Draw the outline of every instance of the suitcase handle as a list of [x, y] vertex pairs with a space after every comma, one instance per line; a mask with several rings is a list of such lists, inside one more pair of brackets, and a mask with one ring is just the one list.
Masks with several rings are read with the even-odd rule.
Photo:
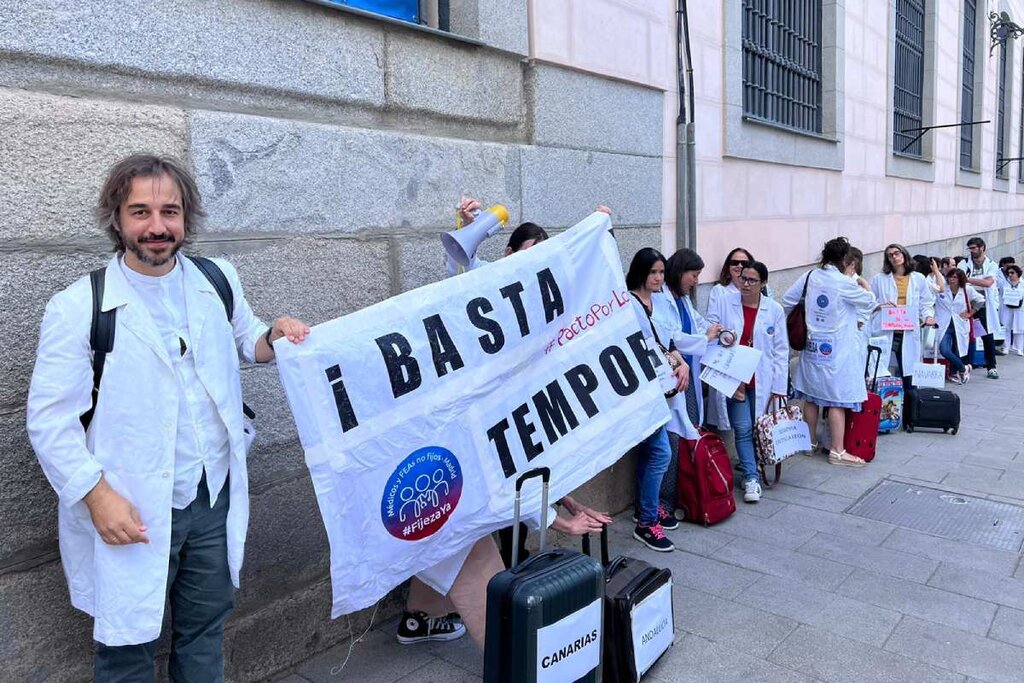
[[546, 546], [546, 538], [548, 515], [548, 499], [550, 476], [550, 467], [540, 467], [528, 471], [518, 477], [515, 484], [514, 514], [511, 563], [511, 568], [517, 567], [519, 563], [520, 508], [521, 504], [521, 489], [526, 480], [540, 476], [542, 480], [542, 489], [540, 533], [540, 551], [544, 550]]
[[[610, 556], [608, 544], [608, 536], [607, 525], [603, 525], [600, 533], [601, 559], [602, 566], [607, 567], [610, 563]], [[591, 551], [590, 534], [587, 534], [582, 537], [582, 552], [588, 556], [591, 556]]]
[[866, 376], [868, 373], [868, 368], [870, 365], [870, 359], [873, 352], [876, 356], [875, 365], [870, 391], [873, 393], [876, 392], [877, 386], [877, 379], [881, 358], [882, 348], [875, 346], [869, 344], [866, 358], [865, 371]]

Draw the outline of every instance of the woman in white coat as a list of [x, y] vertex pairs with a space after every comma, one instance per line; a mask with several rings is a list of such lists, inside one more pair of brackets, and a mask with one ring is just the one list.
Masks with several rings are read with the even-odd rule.
[[740, 247], [731, 250], [722, 265], [717, 282], [713, 287], [710, 293], [708, 307], [709, 311], [718, 304], [720, 298], [729, 294], [739, 295], [740, 289], [740, 280], [742, 272], [746, 265], [755, 260], [749, 251]]
[[[787, 392], [789, 369], [789, 346], [785, 316], [781, 305], [762, 293], [768, 279], [768, 269], [762, 262], [753, 261], [745, 266], [740, 277], [740, 291], [735, 294], [730, 293], [718, 299], [714, 308], [709, 308], [707, 319], [737, 333], [730, 341], [759, 350], [762, 355], [753, 376], [739, 391], [743, 395], [728, 397], [713, 388], [709, 399], [718, 404], [718, 427], [723, 430], [733, 429], [737, 455], [744, 477], [744, 501], [750, 503], [760, 501], [761, 489], [756, 462], [753, 435], [754, 421], [765, 413], [772, 399], [785, 399]], [[718, 343], [726, 345], [723, 334]]]
[[806, 302], [807, 346], [801, 353], [794, 379], [795, 398], [805, 401], [804, 415], [813, 439], [816, 435], [819, 407], [829, 407], [828, 421], [832, 444], [828, 460], [835, 465], [861, 467], [866, 464], [864, 460], [845, 451], [844, 445], [846, 410], [859, 411], [867, 396], [857, 323], [858, 318], [875, 307], [875, 295], [856, 284], [841, 271], [851, 246], [845, 237], [837, 237], [825, 243], [819, 266], [797, 280], [783, 298], [783, 305], [787, 314], [799, 303], [806, 284]]
[[[883, 271], [871, 279], [871, 289], [879, 304], [873, 322], [872, 334], [890, 337], [891, 359], [882, 359], [887, 367], [895, 368], [897, 375], [903, 377], [905, 387], [911, 386], [911, 375], [914, 364], [922, 360], [921, 335], [921, 325], [934, 325], [935, 301], [934, 293], [921, 273], [915, 271], [913, 262], [906, 248], [898, 244], [890, 244], [884, 249]], [[902, 331], [883, 331], [881, 327], [885, 309], [894, 306], [905, 306], [909, 317], [914, 323], [913, 329]]]
[[967, 275], [958, 269], [954, 268], [948, 271], [946, 278], [948, 286], [938, 297], [936, 305], [936, 319], [940, 353], [950, 365], [950, 378], [953, 383], [964, 384], [970, 379], [971, 366], [964, 361], [969, 356], [971, 319], [975, 305], [984, 305], [984, 298], [967, 285]]

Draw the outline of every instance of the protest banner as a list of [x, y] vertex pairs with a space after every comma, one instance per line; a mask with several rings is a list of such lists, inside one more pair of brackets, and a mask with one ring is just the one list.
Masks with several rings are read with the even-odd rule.
[[[511, 521], [516, 476], [541, 465], [551, 468], [551, 500], [557, 500], [596, 475], [668, 420], [668, 409], [655, 375], [664, 357], [646, 344], [626, 290], [619, 256], [607, 215], [596, 213], [563, 234], [484, 267], [401, 295], [314, 328], [303, 345], [275, 344], [280, 375], [295, 419], [330, 544], [334, 617], [369, 606], [408, 577], [440, 563]], [[539, 485], [523, 489], [523, 517], [540, 511]]]
[[908, 331], [916, 329], [918, 323], [910, 314], [906, 306], [886, 306], [881, 309], [881, 331]]

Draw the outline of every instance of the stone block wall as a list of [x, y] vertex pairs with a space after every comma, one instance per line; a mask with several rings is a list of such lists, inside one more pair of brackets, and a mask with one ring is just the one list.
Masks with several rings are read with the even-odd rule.
[[[453, 3], [452, 38], [295, 0], [126, 0], [25, 0], [0, 4], [0, 205], [0, 300], [12, 324], [0, 331], [0, 448], [0, 652], [5, 680], [84, 680], [91, 672], [91, 621], [70, 607], [57, 552], [55, 499], [25, 437], [24, 408], [43, 307], [52, 294], [110, 258], [110, 244], [95, 226], [91, 212], [107, 167], [127, 153], [149, 151], [181, 157], [195, 171], [208, 213], [194, 250], [228, 258], [238, 267], [248, 300], [265, 321], [287, 313], [318, 324], [443, 277], [442, 253], [437, 234], [451, 227], [460, 194], [509, 205], [513, 224], [526, 219], [560, 232], [603, 203], [610, 204], [624, 262], [640, 247], [660, 244], [663, 92], [528, 60], [527, 3], [487, 0]], [[250, 457], [252, 513], [245, 568], [226, 642], [229, 681], [259, 680], [361, 631], [370, 612], [330, 621], [327, 541], [291, 419], [274, 367], [245, 367], [244, 394], [258, 413], [259, 436]], [[588, 485], [587, 500], [618, 510], [631, 500], [628, 460]], [[400, 590], [384, 601], [377, 618], [399, 609]], [[485, 257], [501, 254], [500, 235], [484, 244]], [[609, 103], [626, 104], [627, 116], [608, 117]]]

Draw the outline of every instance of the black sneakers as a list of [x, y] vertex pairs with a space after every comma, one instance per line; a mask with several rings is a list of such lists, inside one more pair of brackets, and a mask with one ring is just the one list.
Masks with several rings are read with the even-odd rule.
[[[665, 530], [676, 530], [679, 526], [679, 522], [674, 515], [667, 510], [664, 506], [659, 504], [658, 509], [658, 524]], [[632, 518], [636, 525], [639, 521], [638, 516], [635, 511]]]
[[396, 638], [399, 643], [405, 645], [430, 641], [451, 641], [462, 637], [467, 632], [459, 614], [455, 613], [437, 617], [429, 617], [423, 612], [418, 611], [414, 612], [405, 611], [399, 624]]
[[634, 538], [644, 544], [651, 549], [660, 552], [670, 552], [674, 550], [674, 545], [665, 535], [662, 527], [659, 523], [649, 527], [637, 525], [633, 534]]

